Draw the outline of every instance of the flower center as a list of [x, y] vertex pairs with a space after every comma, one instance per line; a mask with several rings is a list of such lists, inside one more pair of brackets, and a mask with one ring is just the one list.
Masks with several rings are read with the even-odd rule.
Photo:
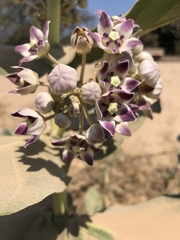
[[109, 38], [114, 41], [115, 41], [119, 39], [120, 39], [119, 33], [115, 31], [111, 31], [109, 35]]
[[116, 103], [110, 103], [109, 108], [108, 106], [108, 111], [111, 115], [117, 112], [118, 110], [118, 104]]
[[118, 76], [112, 76], [111, 79], [111, 85], [116, 86], [114, 87], [118, 87], [120, 85], [121, 81], [120, 81]]
[[72, 148], [73, 152], [78, 153], [79, 153], [80, 149], [80, 147], [78, 146], [73, 146]]

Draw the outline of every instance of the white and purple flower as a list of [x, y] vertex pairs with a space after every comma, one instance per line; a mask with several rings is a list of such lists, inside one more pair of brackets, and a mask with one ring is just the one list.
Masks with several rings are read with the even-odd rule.
[[8, 92], [9, 93], [17, 94], [22, 95], [26, 95], [32, 93], [34, 93], [39, 85], [39, 78], [37, 73], [29, 69], [20, 67], [18, 66], [14, 66], [11, 68], [13, 68], [19, 71], [20, 72], [17, 72], [6, 75], [6, 79], [7, 77], [11, 82], [17, 86], [17, 88]]
[[43, 58], [49, 51], [50, 47], [48, 40], [49, 29], [49, 25], [50, 21], [46, 21], [45, 25], [44, 26], [43, 32], [39, 29], [34, 26], [33, 25], [30, 29], [30, 43], [22, 44], [24, 45], [19, 45], [15, 47], [15, 51], [21, 54], [24, 57], [20, 60], [19, 65], [20, 65], [24, 62], [29, 62], [35, 59]]
[[130, 107], [128, 106], [128, 102], [133, 99], [134, 93], [126, 92], [124, 90], [120, 89], [116, 89], [108, 92], [102, 95], [97, 101], [96, 105], [95, 110], [97, 117], [98, 120], [102, 127], [108, 131], [112, 136], [117, 132], [117, 133], [129, 136], [130, 135], [130, 131], [127, 125], [122, 123], [126, 122], [133, 121], [136, 119], [134, 114]]
[[44, 120], [42, 116], [35, 111], [28, 108], [24, 108], [10, 115], [26, 119], [27, 120], [23, 122], [16, 128], [15, 133], [15, 134], [20, 135], [32, 135], [32, 137], [28, 140], [24, 146], [25, 147], [29, 146], [28, 145], [33, 143], [37, 141], [44, 130], [46, 126]]
[[87, 141], [85, 137], [86, 136], [80, 135], [75, 134], [73, 135], [69, 136], [71, 137], [62, 138], [58, 140], [53, 141], [52, 144], [56, 146], [61, 146], [63, 147], [62, 160], [67, 163], [71, 162], [74, 158], [79, 156], [89, 165], [93, 165], [94, 153], [94, 151], [98, 151], [99, 149], [96, 148], [92, 143]]
[[131, 19], [123, 19], [123, 21], [118, 23], [114, 24], [114, 20], [113, 20], [103, 11], [98, 11], [98, 14], [100, 18], [100, 20], [97, 27], [97, 31], [98, 33], [93, 32], [89, 32], [88, 34], [92, 39], [96, 46], [111, 54], [122, 53], [122, 52], [130, 50], [139, 45], [142, 45], [141, 41], [137, 38], [133, 36], [133, 29], [138, 26], [136, 25], [135, 25], [133, 20]]

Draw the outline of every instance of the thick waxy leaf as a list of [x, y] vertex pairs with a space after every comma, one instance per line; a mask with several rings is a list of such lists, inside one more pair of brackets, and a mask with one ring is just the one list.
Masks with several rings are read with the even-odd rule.
[[46, 197], [51, 194], [55, 192], [61, 192], [65, 190], [70, 178], [65, 175], [61, 168], [62, 167], [62, 163], [58, 154], [59, 152], [51, 146], [50, 139], [42, 136], [40, 140], [24, 149], [25, 137], [15, 136], [12, 137], [8, 136], [2, 136], [0, 139], [1, 164], [0, 173], [0, 183], [1, 181], [0, 190], [0, 215], [5, 215], [13, 213], [39, 202]]
[[144, 35], [153, 30], [163, 26], [172, 22], [180, 17], [180, 1], [178, 0], [170, 0], [172, 1], [165, 0], [167, 1], [161, 0], [138, 0], [132, 8], [126, 15], [127, 18], [131, 18], [136, 22], [134, 23], [139, 24], [142, 30], [141, 35]]
[[97, 191], [94, 187], [90, 187], [87, 191], [86, 193], [85, 200], [85, 207], [88, 214], [95, 214], [97, 212], [102, 212], [104, 209], [104, 202], [102, 197], [98, 190]]
[[[54, 240], [57, 235], [58, 235], [59, 231], [58, 227], [55, 222], [52, 208], [52, 204], [53, 200], [52, 195], [45, 199], [41, 202], [32, 206], [26, 208], [16, 213], [6, 216], [0, 216], [0, 238], [4, 240], [22, 240], [20, 239], [27, 240], [35, 239], [39, 240], [43, 239], [44, 240]], [[64, 219], [62, 219], [62, 222], [59, 221], [59, 224], [63, 225]]]

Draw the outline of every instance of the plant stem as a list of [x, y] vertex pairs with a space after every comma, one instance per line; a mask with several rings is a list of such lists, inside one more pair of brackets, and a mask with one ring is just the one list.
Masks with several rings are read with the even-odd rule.
[[82, 61], [81, 70], [80, 79], [80, 83], [84, 84], [83, 83], [84, 74], [86, 62], [86, 54], [82, 54]]
[[65, 189], [63, 192], [59, 193], [55, 193], [53, 194], [54, 210], [55, 215], [65, 215], [67, 212], [67, 194]]
[[60, 63], [50, 54], [48, 53], [47, 52], [46, 56], [51, 62], [57, 65]]
[[76, 95], [78, 98], [83, 108], [85, 116], [90, 126], [93, 124], [93, 123], [89, 115], [87, 107], [85, 103], [84, 103], [79, 95]]
[[54, 113], [53, 115], [52, 115], [45, 117], [44, 116], [44, 121], [47, 121], [52, 119], [55, 115]]
[[84, 113], [81, 107], [80, 114], [79, 127], [79, 134], [82, 135], [84, 127]]
[[47, 0], [47, 7], [48, 5], [47, 13], [47, 17], [49, 21], [51, 21], [49, 36], [49, 40], [50, 44], [59, 44], [60, 36], [60, 16], [61, 4], [61, 0]]
[[49, 84], [45, 83], [46, 82], [39, 81], [40, 86], [47, 87], [49, 88]]

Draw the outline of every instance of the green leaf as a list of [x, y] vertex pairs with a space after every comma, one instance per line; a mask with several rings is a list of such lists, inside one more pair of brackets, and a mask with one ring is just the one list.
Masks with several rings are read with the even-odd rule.
[[[96, 225], [92, 223], [88, 223], [87, 225], [88, 227], [83, 229], [81, 233], [85, 233], [88, 235], [84, 235], [84, 238], [81, 238], [82, 240], [87, 239], [92, 240], [90, 239], [95, 240], [115, 240], [111, 234], [106, 231], [102, 228], [97, 227]], [[85, 238], [85, 236], [90, 236], [93, 238]]]
[[64, 229], [59, 235], [56, 240], [114, 240], [114, 239], [111, 234], [111, 233], [104, 229], [99, 226], [97, 226], [93, 223], [91, 223], [91, 221], [87, 215], [79, 215], [81, 216], [76, 216], [68, 219], [66, 222], [67, 225], [66, 226]]
[[179, 18], [180, 18], [180, 1], [178, 0], [169, 0], [171, 1], [165, 0], [167, 1], [161, 0], [138, 0], [132, 8], [127, 14], [126, 12], [126, 17], [134, 19], [135, 23], [140, 25], [140, 28], [144, 31], [142, 31], [141, 35], [144, 35], [158, 28], [168, 24]]
[[1, 136], [0, 141], [1, 166], [0, 171], [0, 183], [1, 181], [0, 190], [1, 194], [0, 195], [0, 215], [5, 215], [13, 213], [39, 202], [46, 197], [51, 194], [57, 192], [61, 192], [65, 190], [66, 186], [69, 182], [70, 178], [65, 175], [62, 169], [62, 162], [59, 157], [58, 150], [51, 146], [49, 138], [41, 136], [41, 140], [40, 140], [24, 149], [25, 137], [17, 136]]
[[105, 207], [104, 206], [104, 202], [102, 197], [98, 190], [97, 191], [94, 187], [90, 187], [87, 191], [85, 197], [85, 207], [88, 214], [94, 214], [98, 212], [102, 212], [103, 211]]
[[6, 70], [1, 67], [0, 68], [0, 75], [6, 76], [8, 74]]
[[[59, 232], [59, 228], [54, 220], [54, 215], [53, 211], [51, 207], [52, 197], [52, 195], [45, 199], [41, 202], [32, 206], [26, 208], [16, 213], [6, 216], [0, 216], [0, 227], [1, 233], [0, 238], [4, 240], [28, 240], [32, 239], [43, 240], [55, 240]], [[59, 220], [59, 224], [63, 225], [65, 219], [62, 219], [61, 222]]]

